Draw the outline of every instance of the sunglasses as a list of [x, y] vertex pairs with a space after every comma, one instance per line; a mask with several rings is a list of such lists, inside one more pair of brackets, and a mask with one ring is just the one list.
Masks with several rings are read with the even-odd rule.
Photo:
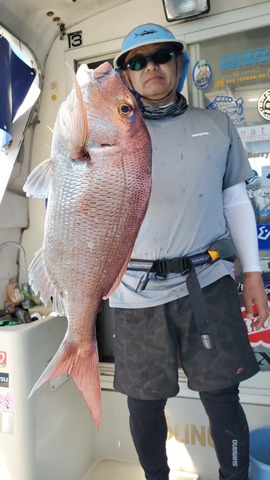
[[161, 49], [156, 52], [148, 56], [144, 56], [140, 55], [134, 57], [127, 62], [123, 64], [123, 69], [128, 69], [134, 71], [139, 71], [147, 66], [148, 62], [151, 61], [156, 65], [165, 64], [169, 62], [175, 56], [175, 52], [171, 50], [167, 49]]

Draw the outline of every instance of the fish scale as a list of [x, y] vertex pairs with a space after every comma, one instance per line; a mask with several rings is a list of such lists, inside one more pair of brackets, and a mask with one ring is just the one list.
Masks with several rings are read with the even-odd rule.
[[107, 61], [106, 62], [94, 70], [89, 70], [87, 65], [82, 65], [73, 77], [74, 87], [59, 110], [54, 129], [50, 159], [35, 168], [28, 178], [24, 188], [28, 196], [48, 197], [43, 247], [36, 254], [29, 268], [29, 277], [32, 288], [40, 297], [45, 305], [53, 298], [53, 309], [59, 314], [65, 314], [68, 319], [67, 332], [55, 356], [35, 384], [30, 395], [45, 382], [59, 375], [69, 373], [82, 393], [96, 425], [101, 425], [101, 400], [99, 374], [99, 363], [95, 331], [96, 318], [102, 299], [107, 298], [118, 286], [132, 254], [133, 247], [148, 206], [151, 190], [151, 141], [143, 119], [133, 96]]

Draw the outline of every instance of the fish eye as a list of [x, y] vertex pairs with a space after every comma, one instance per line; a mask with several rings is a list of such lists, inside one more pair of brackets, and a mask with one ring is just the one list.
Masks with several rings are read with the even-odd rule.
[[129, 104], [125, 102], [121, 102], [118, 106], [118, 110], [120, 114], [120, 115], [125, 116], [129, 116], [133, 113], [133, 109], [132, 108]]

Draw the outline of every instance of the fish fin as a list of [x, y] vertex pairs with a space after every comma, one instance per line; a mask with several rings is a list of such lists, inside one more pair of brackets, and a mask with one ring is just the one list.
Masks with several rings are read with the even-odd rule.
[[75, 102], [74, 108], [70, 109], [68, 113], [64, 110], [63, 117], [64, 121], [63, 130], [64, 134], [62, 140], [65, 144], [66, 148], [70, 153], [70, 157], [75, 160], [87, 156], [85, 150], [85, 149], [89, 134], [87, 114], [83, 97], [83, 94], [73, 69], [67, 64], [72, 78], [75, 91]]
[[51, 379], [58, 377], [60, 375], [69, 374], [72, 376], [77, 387], [81, 392], [89, 409], [97, 429], [100, 425], [101, 417], [101, 393], [99, 377], [99, 364], [98, 353], [96, 343], [89, 344], [86, 349], [71, 343], [65, 338], [61, 344], [58, 350], [50, 363], [39, 378], [30, 393], [29, 398], [42, 385]]
[[109, 291], [108, 293], [103, 296], [103, 300], [104, 300], [108, 299], [111, 294], [116, 290], [119, 285], [124, 274], [127, 268], [130, 258], [130, 256], [128, 256], [128, 257], [115, 281], [113, 285]]
[[48, 197], [51, 181], [51, 159], [47, 159], [40, 164], [32, 171], [28, 177], [26, 182], [23, 187], [23, 189], [29, 197], [31, 194], [33, 197], [40, 198], [44, 197], [44, 198]]
[[77, 387], [81, 392], [89, 409], [96, 427], [99, 428], [101, 420], [101, 394], [99, 372], [99, 360], [97, 347], [96, 343], [91, 345], [88, 355], [88, 358], [85, 358], [85, 353], [83, 356], [78, 353], [76, 355], [74, 365], [73, 363], [71, 374]]
[[62, 315], [66, 315], [64, 304], [63, 300], [59, 293], [55, 288], [50, 279], [45, 265], [43, 254], [43, 247], [37, 251], [29, 267], [29, 279], [31, 286], [32, 290], [37, 294], [39, 294], [41, 301], [46, 307], [53, 298], [53, 309], [57, 314]]

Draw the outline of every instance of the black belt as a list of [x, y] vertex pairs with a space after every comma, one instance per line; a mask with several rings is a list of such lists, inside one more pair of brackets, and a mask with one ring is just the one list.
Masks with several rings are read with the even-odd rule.
[[[219, 258], [218, 252], [211, 252], [211, 255], [208, 251], [203, 253], [202, 253], [191, 256], [181, 257], [172, 259], [150, 260], [131, 259], [129, 263], [127, 269], [135, 271], [145, 271], [150, 274], [151, 273], [155, 273], [155, 276], [160, 279], [165, 279], [169, 273], [180, 273], [184, 275], [189, 273], [192, 265], [197, 266], [212, 262]], [[148, 282], [143, 282], [143, 284], [137, 287], [137, 291], [144, 290]]]
[[209, 263], [213, 263], [220, 258], [232, 261], [235, 259], [234, 247], [230, 239], [224, 238], [212, 244], [209, 250], [198, 254], [171, 259], [151, 260], [140, 260], [132, 259], [129, 263], [127, 269], [135, 271], [142, 271], [146, 272], [142, 276], [137, 287], [136, 291], [141, 291], [145, 289], [151, 273], [155, 273], [156, 278], [161, 280], [166, 278], [169, 273], [179, 273], [182, 275], [187, 275], [186, 282], [191, 304], [197, 327], [198, 332], [202, 340], [203, 346], [208, 349], [214, 348], [214, 344], [210, 326], [208, 320], [208, 315], [204, 299], [196, 273], [195, 267]]

